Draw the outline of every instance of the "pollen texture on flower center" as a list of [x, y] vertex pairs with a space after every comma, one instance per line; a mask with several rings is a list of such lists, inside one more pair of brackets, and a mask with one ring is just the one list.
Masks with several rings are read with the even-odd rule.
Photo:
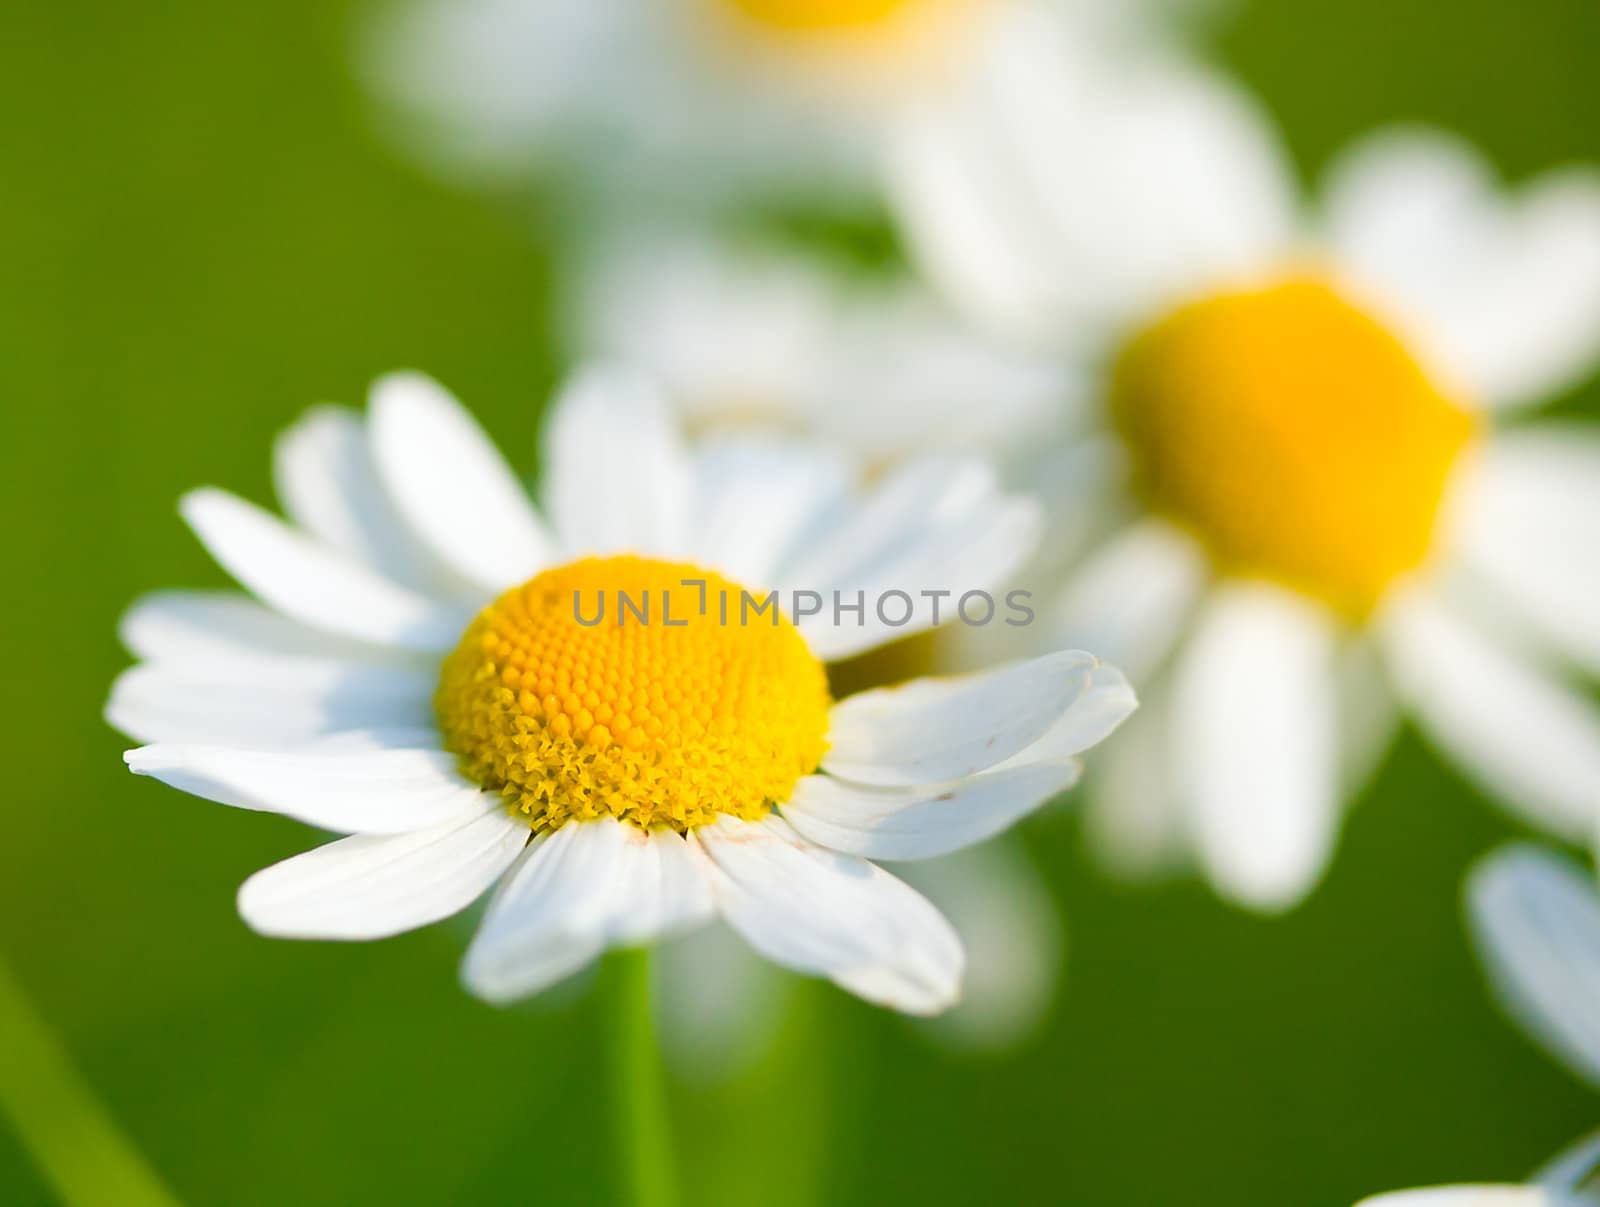
[[824, 669], [795, 628], [772, 609], [757, 612], [761, 597], [699, 567], [628, 557], [583, 560], [548, 570], [502, 595], [477, 616], [443, 666], [435, 704], [446, 741], [471, 779], [502, 794], [535, 830], [609, 815], [645, 826], [668, 824], [680, 830], [713, 821], [722, 813], [754, 820], [788, 797], [798, 779], [816, 769], [825, 749], [830, 702]]
[[914, 0], [725, 0], [747, 18], [776, 29], [800, 31], [820, 31], [841, 30], [885, 24], [896, 16]]
[[1399, 338], [1324, 281], [1297, 276], [1261, 289], [1214, 296], [1177, 310], [1129, 343], [1116, 368], [1111, 402], [1114, 421], [1129, 450], [1137, 486], [1150, 506], [1194, 533], [1223, 573], [1271, 578], [1321, 601], [1352, 620], [1367, 616], [1393, 581], [1428, 560], [1449, 474], [1476, 431], [1472, 415], [1436, 385]]

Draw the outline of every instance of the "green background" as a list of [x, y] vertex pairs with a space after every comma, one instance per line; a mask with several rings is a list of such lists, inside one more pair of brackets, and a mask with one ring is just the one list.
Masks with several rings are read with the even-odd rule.
[[[549, 341], [549, 271], [526, 215], [442, 188], [385, 149], [345, 63], [359, 7], [319, 0], [247, 4], [12, 1], [0, 19], [0, 525], [5, 537], [0, 703], [6, 770], [0, 786], [0, 954], [128, 1131], [186, 1201], [207, 1204], [612, 1202], [620, 1197], [600, 995], [570, 994], [514, 1012], [493, 1011], [456, 988], [459, 925], [357, 947], [269, 942], [251, 935], [233, 913], [233, 890], [248, 872], [307, 843], [296, 824], [217, 808], [127, 775], [99, 709], [123, 655], [113, 629], [125, 603], [149, 588], [222, 583], [174, 514], [179, 492], [207, 480], [267, 500], [270, 438], [310, 402], [358, 398], [373, 375], [399, 365], [423, 366], [459, 391], [523, 468], [532, 468], [538, 407], [560, 371]], [[1141, 890], [1108, 883], [1089, 863], [1071, 814], [1026, 831], [1071, 926], [1071, 951], [1060, 1009], [1031, 1044], [998, 1060], [943, 1055], [902, 1022], [821, 988], [807, 993], [775, 1060], [731, 1087], [675, 1090], [678, 1149], [693, 1202], [1032, 1202], [1334, 1207], [1372, 1191], [1433, 1181], [1515, 1179], [1596, 1121], [1596, 1100], [1524, 1041], [1490, 1006], [1459, 929], [1458, 883], [1469, 862], [1511, 829], [1410, 734], [1355, 812], [1328, 884], [1299, 912], [1268, 922], [1227, 910], [1195, 884]], [[1516, 176], [1578, 157], [1600, 161], [1600, 4], [1584, 0], [1261, 0], [1221, 33], [1219, 52], [1275, 105], [1308, 172], [1351, 136], [1389, 119], [1423, 119], [1466, 131]], [[52, 1201], [14, 1133], [0, 1123], [0, 1203]]]

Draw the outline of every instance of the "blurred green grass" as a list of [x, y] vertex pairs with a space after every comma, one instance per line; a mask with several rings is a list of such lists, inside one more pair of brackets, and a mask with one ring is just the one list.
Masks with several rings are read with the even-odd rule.
[[[312, 401], [358, 398], [372, 375], [403, 364], [426, 368], [463, 394], [519, 465], [532, 467], [539, 404], [560, 371], [549, 340], [549, 272], [528, 216], [444, 190], [382, 148], [345, 64], [358, 6], [307, 0], [235, 6], [22, 0], [0, 20], [0, 265], [0, 513], [8, 570], [0, 632], [0, 714], [7, 757], [0, 836], [0, 951], [146, 1154], [189, 1202], [211, 1204], [611, 1202], [618, 1193], [597, 1002], [580, 994], [506, 1013], [470, 1001], [454, 984], [459, 926], [357, 948], [273, 943], [250, 936], [232, 911], [233, 889], [249, 871], [306, 843], [295, 824], [222, 810], [126, 775], [99, 709], [119, 666], [115, 617], [142, 590], [223, 582], [179, 524], [172, 505], [183, 489], [209, 480], [266, 500], [271, 436]], [[938, 1055], [899, 1021], [818, 990], [777, 1063], [730, 1088], [682, 1090], [679, 1147], [693, 1202], [1059, 1202], [1101, 1207], [1163, 1203], [1335, 1207], [1372, 1190], [1438, 1180], [1516, 1178], [1594, 1122], [1596, 1101], [1521, 1040], [1490, 1008], [1460, 933], [1456, 894], [1465, 865], [1511, 831], [1467, 786], [1409, 737], [1355, 814], [1331, 881], [1302, 911], [1270, 923], [1227, 911], [1194, 885], [1139, 892], [1106, 883], [1086, 861], [1072, 822], [1041, 820], [1027, 835], [1066, 909], [1073, 947], [1059, 1014], [1031, 1046], [998, 1062]], [[1600, 6], [1585, 0], [1256, 0], [1221, 38], [1221, 53], [1276, 106], [1308, 173], [1348, 138], [1381, 121], [1418, 118], [1462, 129], [1517, 174], [1600, 153]], [[51, 1201], [14, 1137], [0, 1126], [0, 1202]], [[1595, 389], [1567, 404], [1593, 414]]]

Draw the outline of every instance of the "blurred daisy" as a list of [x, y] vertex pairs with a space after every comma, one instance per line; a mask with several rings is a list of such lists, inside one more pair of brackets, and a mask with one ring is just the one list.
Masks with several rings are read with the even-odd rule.
[[[1600, 1089], [1600, 898], [1592, 876], [1565, 858], [1521, 845], [1496, 853], [1479, 864], [1468, 884], [1469, 913], [1478, 947], [1502, 1003], [1525, 1031], [1589, 1086]], [[1361, 1207], [1580, 1207], [1600, 1200], [1600, 1139], [1600, 1135], [1580, 1142], [1549, 1164], [1529, 1186], [1465, 1186], [1395, 1193], [1367, 1200]]]
[[861, 0], [434, 0], [408, 0], [381, 14], [364, 47], [370, 77], [393, 112], [397, 135], [451, 174], [478, 183], [537, 176], [564, 187], [600, 185], [601, 191], [697, 199], [802, 197], [830, 201], [876, 196], [882, 145], [894, 113], [916, 98], [946, 90], [1000, 38], [1020, 36], [1036, 15], [1083, 10], [1124, 25], [1190, 0]]
[[226, 805], [280, 813], [349, 836], [259, 872], [240, 889], [240, 913], [259, 932], [288, 937], [373, 940], [446, 918], [499, 884], [463, 965], [467, 987], [495, 1002], [533, 993], [583, 967], [609, 947], [640, 945], [720, 917], [768, 959], [908, 1013], [937, 1013], [957, 1000], [964, 957], [957, 935], [927, 900], [868, 860], [925, 859], [988, 837], [1076, 780], [1077, 758], [1134, 707], [1122, 677], [1085, 654], [1061, 653], [981, 674], [831, 700], [824, 663], [935, 623], [924, 597], [904, 628], [883, 623], [883, 609], [789, 618], [743, 610], [780, 582], [832, 595], [993, 584], [1027, 552], [1035, 533], [1031, 506], [1000, 494], [981, 467], [936, 458], [909, 464], [862, 498], [851, 497], [839, 468], [809, 448], [723, 444], [692, 453], [680, 446], [662, 404], [631, 379], [604, 373], [583, 377], [554, 408], [541, 515], [470, 417], [432, 381], [406, 374], [379, 382], [367, 418], [334, 407], [314, 412], [278, 445], [278, 487], [292, 524], [216, 489], [187, 495], [181, 511], [212, 555], [257, 598], [167, 593], [135, 605], [123, 631], [141, 662], [114, 685], [109, 719], [148, 745], [127, 753], [132, 770]]
[[1092, 815], [1096, 835], [1121, 864], [1152, 867], [1193, 852], [1223, 895], [1254, 908], [1296, 903], [1324, 873], [1346, 798], [1386, 747], [1398, 697], [1465, 768], [1512, 807], [1562, 836], [1587, 837], [1600, 807], [1600, 713], [1566, 681], [1561, 660], [1600, 670], [1600, 439], [1574, 425], [1509, 426], [1508, 419], [1580, 379], [1600, 353], [1600, 178], [1582, 169], [1552, 174], [1514, 194], [1501, 190], [1483, 160], [1456, 139], [1422, 131], [1391, 132], [1360, 145], [1338, 164], [1314, 213], [1300, 210], [1283, 155], [1257, 108], [1222, 80], [1179, 62], [1146, 56], [1108, 65], [1039, 40], [994, 74], [922, 111], [910, 123], [895, 175], [898, 212], [922, 263], [949, 295], [985, 322], [1104, 372], [1069, 446], [1084, 466], [1065, 516], [1079, 535], [1048, 538], [1045, 549], [1068, 565], [1038, 638], [1088, 642], [1149, 688], [1150, 704], [1107, 753]]
[[656, 380], [693, 431], [801, 434], [850, 451], [872, 466], [933, 449], [983, 450], [997, 434], [1012, 442], [1054, 423], [1071, 386], [1059, 362], [977, 334], [922, 290], [902, 281], [853, 275], [809, 257], [703, 236], [674, 233], [621, 243], [589, 267], [578, 288], [578, 320], [571, 338], [579, 354], [622, 362]]

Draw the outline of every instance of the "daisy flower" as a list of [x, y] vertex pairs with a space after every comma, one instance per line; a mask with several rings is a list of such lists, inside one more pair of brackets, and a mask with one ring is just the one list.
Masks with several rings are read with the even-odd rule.
[[[1522, 1028], [1583, 1081], [1600, 1090], [1600, 898], [1592, 876], [1565, 858], [1528, 846], [1516, 846], [1489, 856], [1474, 872], [1467, 885], [1469, 915], [1477, 945], [1501, 1002]], [[1600, 1137], [1589, 1137], [1555, 1159], [1526, 1186], [1463, 1186], [1393, 1193], [1366, 1200], [1360, 1207], [1578, 1207], [1591, 1201], [1600, 1183]]]
[[575, 291], [579, 301], [570, 338], [578, 354], [626, 363], [658, 383], [691, 430], [706, 432], [768, 431], [809, 436], [879, 467], [918, 452], [955, 449], [987, 451], [995, 435], [1012, 442], [1049, 427], [1071, 385], [1060, 362], [977, 332], [921, 287], [902, 279], [854, 273], [809, 256], [677, 230], [620, 242], [588, 265]]
[[994, 39], [1019, 36], [1035, 17], [1083, 8], [1124, 25], [1135, 11], [1175, 7], [1173, 0], [1107, 3], [1103, 0], [653, 0], [406, 0], [376, 21], [362, 51], [375, 87], [394, 115], [397, 135], [447, 172], [475, 183], [535, 178], [599, 188], [601, 196], [639, 191], [649, 198], [856, 201], [876, 196], [882, 147], [896, 112], [919, 97], [938, 94], [981, 59]]
[[[720, 917], [766, 958], [902, 1012], [938, 1013], [959, 996], [962, 944], [933, 905], [871, 861], [934, 857], [989, 836], [1075, 781], [1078, 757], [1133, 709], [1125, 680], [1089, 655], [1064, 652], [965, 678], [922, 681], [833, 701], [824, 663], [933, 624], [938, 603], [916, 593], [997, 584], [1034, 541], [1034, 508], [999, 492], [983, 467], [946, 458], [911, 463], [859, 498], [827, 456], [803, 446], [724, 442], [692, 451], [681, 446], [663, 403], [630, 376], [593, 371], [556, 403], [547, 433], [544, 508], [537, 511], [479, 428], [439, 386], [414, 374], [379, 381], [366, 417], [335, 408], [316, 410], [280, 440], [275, 468], [288, 523], [219, 489], [188, 494], [180, 510], [216, 560], [253, 595], [160, 594], [134, 606], [122, 632], [141, 662], [114, 685], [109, 718], [146, 745], [126, 755], [131, 770], [228, 806], [279, 813], [348, 836], [258, 872], [239, 891], [240, 913], [258, 932], [285, 937], [375, 940], [449, 917], [498, 885], [462, 966], [467, 987], [497, 1003], [533, 993], [583, 967], [609, 947], [637, 946]], [[842, 600], [842, 610], [777, 607], [777, 585]], [[894, 591], [913, 595], [911, 610], [879, 606]]]
[[1577, 424], [1518, 423], [1519, 414], [1587, 373], [1600, 349], [1600, 179], [1584, 168], [1555, 172], [1513, 192], [1501, 187], [1481, 157], [1454, 137], [1421, 130], [1389, 131], [1359, 145], [1336, 165], [1316, 206], [1300, 204], [1284, 156], [1257, 107], [1219, 77], [1150, 53], [1105, 64], [1043, 39], [1020, 49], [1012, 63], [910, 119], [895, 173], [898, 214], [924, 268], [970, 315], [1098, 374], [1064, 447], [1093, 469], [1062, 483], [1073, 534], [1047, 539], [1054, 596], [1034, 637], [1088, 642], [1146, 688], [1147, 708], [1107, 751], [1091, 813], [1094, 834], [1120, 863], [1146, 868], [1193, 855], [1226, 898], [1269, 910], [1295, 904], [1325, 871], [1347, 797], [1382, 753], [1401, 703], [1456, 760], [1509, 806], [1564, 837], [1588, 837], [1600, 802], [1600, 715], [1569, 681], [1569, 668], [1600, 670], [1600, 439]]
[[[921, 451], [984, 448], [994, 432], [1012, 439], [1047, 428], [1070, 387], [1058, 363], [979, 335], [911, 282], [851, 272], [777, 249], [679, 230], [624, 241], [587, 267], [571, 339], [578, 357], [622, 362], [657, 383], [690, 430], [711, 434], [802, 435], [853, 451], [868, 468], [890, 466]], [[907, 869], [907, 877], [949, 915], [960, 933], [974, 938], [962, 1004], [933, 1025], [936, 1040], [964, 1048], [999, 1049], [1018, 1043], [1044, 1018], [1052, 998], [1060, 962], [1060, 927], [1049, 891], [1020, 843], [994, 844]], [[739, 1067], [757, 1058], [776, 1033], [782, 1010], [745, 1006], [783, 1001], [782, 977], [724, 934], [711, 929], [664, 952], [660, 977], [663, 1033], [696, 1075]]]

